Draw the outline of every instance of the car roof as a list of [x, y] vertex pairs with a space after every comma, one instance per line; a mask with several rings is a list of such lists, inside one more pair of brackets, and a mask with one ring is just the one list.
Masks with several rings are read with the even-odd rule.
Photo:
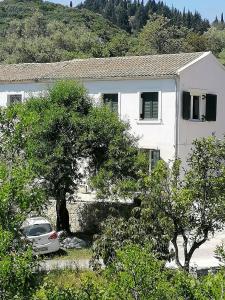
[[23, 222], [22, 227], [31, 226], [31, 225], [44, 224], [50, 224], [50, 223], [46, 218], [40, 217], [31, 217], [33, 218], [28, 218]]

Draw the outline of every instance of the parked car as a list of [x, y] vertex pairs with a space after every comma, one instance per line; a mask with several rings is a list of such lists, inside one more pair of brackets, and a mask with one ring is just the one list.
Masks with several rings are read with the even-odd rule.
[[38, 254], [45, 254], [55, 252], [59, 250], [60, 246], [57, 232], [53, 230], [51, 225], [49, 221], [46, 219], [42, 217], [34, 217], [30, 218], [27, 218], [22, 225], [21, 229], [26, 238], [32, 243], [34, 251]]

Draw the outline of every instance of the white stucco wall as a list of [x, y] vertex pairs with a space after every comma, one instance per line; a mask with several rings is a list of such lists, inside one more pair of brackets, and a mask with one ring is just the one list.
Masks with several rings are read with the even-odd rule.
[[[175, 84], [175, 80], [116, 80], [112, 81], [109, 80], [105, 81], [86, 81], [82, 82], [87, 89], [90, 95], [95, 103], [100, 103], [102, 93], [119, 93], [119, 114], [122, 119], [130, 122], [132, 133], [140, 138], [139, 144], [141, 148], [152, 149], [159, 149], [162, 158], [167, 161], [174, 158], [175, 150], [175, 105], [176, 101]], [[0, 105], [4, 107], [7, 103], [7, 95], [17, 93], [21, 93], [24, 99], [28, 98], [32, 96], [36, 96], [40, 93], [43, 94], [52, 85], [45, 83], [19, 83], [17, 84], [8, 84], [0, 85]], [[152, 92], [159, 91], [159, 121], [139, 121], [139, 101], [141, 92]]]
[[[101, 96], [101, 93], [119, 93], [119, 114], [123, 120], [129, 121], [132, 133], [140, 138], [139, 144], [141, 148], [152, 149], [159, 149], [162, 158], [167, 161], [170, 159], [174, 158], [175, 150], [175, 105], [176, 101], [175, 84], [175, 80], [125, 80], [121, 81], [92, 81], [84, 82], [84, 84], [92, 96], [100, 100]], [[159, 91], [159, 121], [140, 121], [139, 118], [140, 113], [139, 108], [140, 92], [152, 92]]]
[[[181, 72], [180, 77], [180, 90], [179, 109], [178, 132], [178, 156], [184, 161], [185, 161], [189, 152], [190, 152], [192, 141], [197, 138], [209, 136], [214, 134], [218, 137], [222, 137], [225, 133], [225, 123], [224, 119], [225, 113], [225, 69], [219, 63], [213, 55], [209, 54], [203, 59]], [[184, 120], [182, 117], [182, 91], [189, 91], [192, 90], [199, 90], [205, 93], [217, 94], [217, 117], [216, 121], [203, 121], [205, 122], [198, 121]]]

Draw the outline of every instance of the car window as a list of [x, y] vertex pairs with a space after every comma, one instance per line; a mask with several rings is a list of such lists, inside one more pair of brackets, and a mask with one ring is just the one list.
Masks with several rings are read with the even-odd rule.
[[27, 236], [38, 236], [44, 234], [50, 233], [52, 230], [52, 228], [50, 224], [46, 223], [44, 224], [37, 224], [29, 226], [23, 228], [23, 233]]

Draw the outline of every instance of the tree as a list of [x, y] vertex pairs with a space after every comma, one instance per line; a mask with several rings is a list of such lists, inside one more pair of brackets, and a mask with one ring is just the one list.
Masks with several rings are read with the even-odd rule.
[[166, 18], [161, 16], [157, 17], [156, 16], [149, 21], [148, 21], [138, 36], [137, 42], [138, 42], [137, 46], [132, 49], [134, 53], [141, 55], [148, 54], [176, 53], [180, 51], [186, 51], [186, 47], [185, 45], [186, 41], [186, 37], [190, 31], [184, 27], [179, 28], [170, 24], [171, 22]]
[[[29, 213], [34, 212], [41, 211], [46, 199], [46, 195], [44, 190], [40, 186], [36, 179], [35, 175], [32, 171], [29, 164], [24, 158], [24, 153], [18, 149], [18, 142], [23, 140], [13, 121], [11, 122], [10, 114], [13, 113], [11, 109], [6, 109], [2, 108], [0, 111], [0, 128], [1, 132], [0, 143], [0, 231], [0, 298], [5, 300], [18, 299], [23, 299], [27, 300], [31, 298], [41, 279], [40, 273], [39, 277], [36, 271], [38, 264], [37, 258], [33, 254], [30, 245], [22, 237], [20, 228], [22, 223]], [[12, 134], [14, 137], [12, 140]]]
[[[224, 166], [225, 158], [225, 140], [219, 140], [214, 137], [210, 137], [194, 141], [192, 150], [187, 161], [187, 169], [180, 175], [181, 162], [176, 160], [171, 169], [165, 162], [160, 161], [150, 175], [140, 169], [137, 176], [136, 183], [125, 177], [119, 182], [114, 183], [119, 187], [114, 189], [117, 194], [131, 196], [132, 194], [138, 196], [140, 207], [134, 209], [133, 214], [130, 219], [126, 221], [117, 220], [106, 222], [103, 228], [103, 235], [96, 242], [97, 247], [95, 251], [99, 256], [113, 257], [115, 249], [119, 249], [129, 240], [133, 242], [141, 244], [144, 238], [152, 242], [154, 251], [162, 258], [169, 259], [173, 254], [175, 257], [175, 261], [179, 268], [189, 271], [190, 266], [190, 262], [194, 252], [213, 235], [215, 231], [222, 229], [225, 224], [225, 197], [224, 193], [225, 185], [225, 170]], [[107, 172], [104, 176], [105, 183], [100, 177], [97, 188], [102, 189], [105, 187], [104, 192], [108, 191], [107, 186]], [[171, 241], [174, 247], [174, 254], [168, 252], [169, 241]], [[178, 240], [183, 239], [183, 250], [178, 249]], [[184, 252], [184, 264], [180, 259], [180, 251]], [[102, 242], [109, 246], [104, 250]], [[119, 229], [115, 232], [114, 227]], [[118, 223], [118, 227], [114, 226]]]
[[[28, 100], [24, 103], [15, 107], [12, 117], [16, 124], [16, 128], [23, 133], [23, 144], [18, 144], [18, 148], [22, 147], [26, 158], [29, 162], [32, 169], [38, 179], [43, 181], [47, 187], [49, 197], [56, 199], [57, 222], [57, 230], [65, 230], [70, 233], [69, 216], [66, 205], [68, 198], [75, 199], [77, 189], [84, 179], [100, 172], [102, 175], [102, 166], [112, 166], [114, 169], [110, 176], [115, 183], [117, 179], [125, 174], [133, 176], [133, 166], [134, 158], [137, 152], [135, 145], [135, 139], [128, 132], [128, 125], [119, 120], [117, 115], [109, 110], [107, 107], [94, 107], [83, 86], [73, 81], [63, 81], [55, 84], [46, 96], [42, 98], [35, 98]], [[129, 171], [121, 166], [123, 160], [127, 162], [126, 167], [130, 166]], [[130, 157], [126, 157], [129, 153]]]
[[105, 275], [109, 282], [108, 286], [106, 290], [107, 299], [132, 299], [136, 300], [143, 299], [149, 300], [158, 299], [173, 299], [176, 292], [168, 279], [169, 272], [166, 271], [164, 267], [164, 263], [156, 259], [154, 255], [151, 253], [150, 246], [145, 245], [144, 247], [130, 244], [117, 251], [115, 260], [106, 270]]
[[[158, 166], [153, 172], [149, 182], [148, 191], [147, 195], [143, 195], [142, 205], [144, 214], [149, 215], [149, 210], [155, 212], [157, 221], [160, 217], [160, 228], [167, 227], [167, 232], [171, 231], [171, 241], [174, 245], [176, 262], [179, 267], [189, 271], [190, 261], [194, 252], [217, 230], [222, 229], [225, 223], [225, 215], [224, 211], [225, 205], [225, 197], [223, 192], [225, 187], [225, 171], [224, 167], [225, 151], [225, 140], [221, 141], [213, 137], [194, 141], [192, 150], [187, 161], [188, 166], [183, 179], [180, 176], [180, 162], [176, 160], [171, 170], [166, 166], [164, 162], [160, 162]], [[180, 235], [183, 240], [184, 264], [181, 263], [179, 254], [178, 241]]]
[[30, 163], [33, 171], [38, 179], [42, 179], [47, 184], [48, 196], [52, 197], [56, 200], [57, 222], [57, 230], [65, 230], [70, 232], [69, 223], [69, 215], [66, 206], [67, 195], [73, 194], [80, 182], [81, 175], [80, 164], [81, 159], [85, 157], [85, 146], [82, 140], [86, 117], [91, 108], [91, 103], [83, 87], [70, 81], [57, 83], [50, 91], [48, 97], [28, 100], [27, 102], [17, 108], [17, 112], [16, 116], [20, 121], [19, 125], [24, 128], [24, 134], [26, 134], [26, 139], [24, 145], [24, 150], [26, 154], [26, 158]]
[[210, 49], [214, 54], [218, 56], [225, 48], [225, 30], [223, 29], [220, 30], [217, 26], [215, 27], [213, 27], [208, 30], [205, 35], [207, 39], [208, 43], [208, 49]]

